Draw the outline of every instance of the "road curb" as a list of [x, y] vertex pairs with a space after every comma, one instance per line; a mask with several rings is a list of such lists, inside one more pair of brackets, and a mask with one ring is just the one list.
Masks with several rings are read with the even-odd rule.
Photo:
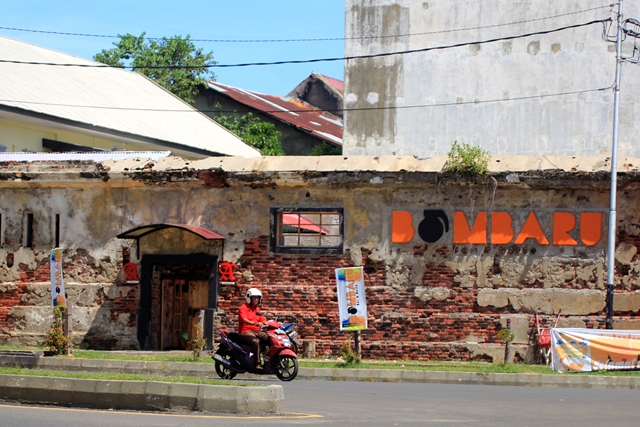
[[[601, 388], [640, 389], [640, 377], [620, 376], [603, 376], [573, 373], [559, 374], [478, 373], [472, 372], [430, 371], [391, 369], [349, 369], [327, 368], [300, 368], [297, 378], [309, 380], [329, 380], [375, 382], [411, 382], [516, 386], [560, 387], [571, 388]], [[111, 372], [134, 373], [151, 375], [194, 376], [205, 378], [218, 378], [213, 364], [204, 363], [166, 362], [154, 362], [115, 360], [60, 358], [41, 358], [38, 364], [39, 368], [89, 372]], [[266, 378], [263, 376], [254, 376], [246, 374], [242, 378]]]
[[510, 386], [554, 387], [577, 388], [636, 389], [640, 388], [640, 377], [608, 376], [565, 374], [560, 375], [538, 374], [486, 373], [462, 372], [441, 372], [410, 370], [345, 369], [321, 368], [301, 368], [298, 377], [308, 379], [316, 379], [342, 381], [352, 381], [373, 382], [377, 381], [390, 382], [436, 383], [451, 384], [468, 384]]
[[284, 414], [284, 392], [282, 386], [276, 385], [243, 387], [161, 382], [157, 381], [121, 381], [13, 375], [0, 375], [0, 400], [17, 401], [23, 403], [51, 404], [106, 409], [121, 409], [155, 411], [179, 410], [247, 414], [269, 413], [274, 414]]

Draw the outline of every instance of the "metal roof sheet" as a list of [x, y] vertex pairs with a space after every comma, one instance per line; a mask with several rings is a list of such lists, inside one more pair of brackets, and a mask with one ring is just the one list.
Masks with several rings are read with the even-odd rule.
[[0, 162], [9, 161], [25, 161], [29, 162], [40, 161], [66, 161], [75, 160], [100, 162], [106, 160], [120, 160], [136, 158], [143, 159], [157, 160], [171, 155], [171, 151], [98, 151], [94, 152], [40, 152], [36, 153], [18, 152], [0, 152]]
[[[55, 122], [59, 119], [66, 124], [108, 135], [112, 134], [142, 142], [182, 148], [189, 151], [235, 156], [254, 157], [260, 155], [258, 151], [242, 142], [238, 137], [141, 74], [107, 66], [95, 67], [98, 63], [4, 37], [0, 37], [0, 59], [22, 63], [0, 62], [0, 118], [34, 117]], [[84, 66], [68, 66], [29, 64], [29, 62], [56, 64], [75, 64]]]
[[123, 239], [139, 239], [144, 236], [163, 229], [170, 228], [178, 228], [195, 234], [206, 240], [224, 240], [225, 237], [207, 228], [200, 226], [196, 226], [185, 224], [163, 223], [151, 224], [137, 227], [117, 235], [118, 238]]
[[344, 82], [341, 80], [336, 79], [325, 75], [319, 74], [316, 75], [320, 76], [323, 80], [324, 78], [325, 82], [335, 89], [341, 94], [344, 94]]
[[335, 146], [342, 146], [342, 120], [336, 116], [295, 100], [288, 100], [278, 96], [264, 94], [227, 85], [217, 82], [209, 82], [210, 88], [264, 114], [301, 129]]

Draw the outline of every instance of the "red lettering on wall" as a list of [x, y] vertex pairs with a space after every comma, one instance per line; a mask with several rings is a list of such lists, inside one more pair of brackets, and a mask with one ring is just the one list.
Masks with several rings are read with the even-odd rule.
[[502, 244], [507, 244], [511, 242], [515, 235], [512, 224], [512, 219], [511, 215], [505, 212], [493, 212], [491, 215], [491, 243], [499, 245]]
[[583, 243], [587, 246], [593, 246], [600, 242], [602, 235], [602, 224], [603, 214], [596, 212], [585, 212], [580, 214], [580, 237]]
[[473, 227], [471, 229], [465, 215], [463, 212], [454, 212], [453, 239], [453, 244], [486, 244], [487, 240], [487, 217], [486, 212], [482, 211], [477, 214]]
[[392, 211], [392, 243], [408, 243], [413, 239], [415, 232], [413, 225], [413, 218], [410, 212], [406, 211]]
[[540, 245], [548, 245], [549, 242], [542, 229], [536, 216], [534, 212], [531, 212], [528, 217], [519, 234], [514, 243], [518, 245], [523, 244], [527, 239], [532, 238], [537, 240]]
[[566, 212], [555, 212], [553, 218], [553, 245], [577, 246], [578, 242], [568, 234], [576, 227], [576, 218], [572, 213]]
[[220, 263], [219, 268], [219, 272], [220, 276], [219, 280], [225, 282], [235, 282], [236, 280], [235, 275], [234, 277], [233, 270], [234, 264], [224, 261]]
[[124, 264], [123, 269], [125, 273], [125, 280], [128, 281], [139, 281], [138, 273], [137, 272], [138, 268], [138, 264], [131, 263], [128, 263]]

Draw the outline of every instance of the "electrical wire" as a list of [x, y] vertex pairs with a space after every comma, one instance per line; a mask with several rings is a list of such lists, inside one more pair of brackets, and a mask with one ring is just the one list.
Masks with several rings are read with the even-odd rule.
[[207, 64], [200, 66], [180, 66], [176, 65], [168, 66], [129, 66], [113, 67], [103, 64], [84, 64], [60, 63], [8, 60], [0, 59], [0, 63], [7, 63], [27, 65], [37, 65], [86, 68], [104, 68], [145, 69], [191, 69], [214, 68], [233, 68], [255, 66], [288, 65], [293, 64], [303, 64], [325, 62], [331, 62], [347, 60], [379, 58], [398, 55], [402, 55], [439, 50], [443, 50], [460, 47], [478, 45], [523, 38], [539, 35], [544, 35], [577, 28], [584, 27], [596, 24], [603, 24], [603, 27], [613, 19], [608, 18], [607, 19], [597, 20], [552, 29], [511, 36], [507, 36], [472, 42], [466, 42], [449, 45], [436, 46], [424, 48], [374, 54], [361, 55], [327, 58], [322, 58], [302, 60], [291, 60], [267, 62], [259, 62], [228, 64]]
[[[491, 103], [537, 99], [562, 96], [605, 91], [613, 88], [613, 84], [609, 86], [600, 88], [535, 95], [507, 98], [499, 98], [483, 100], [477, 100], [462, 102], [453, 102], [402, 106], [362, 107], [337, 109], [309, 110], [296, 109], [284, 110], [261, 110], [258, 112], [267, 114], [286, 113], [319, 113], [328, 112], [332, 113], [341, 112], [392, 110], [420, 108], [441, 107], [484, 104]], [[70, 104], [38, 102], [36, 101], [24, 101], [5, 99], [0, 99], [0, 102], [63, 107], [108, 110], [142, 111], [155, 112], [190, 113], [235, 113], [235, 110], [224, 110], [220, 109], [210, 110], [199, 110], [195, 109], [189, 110], [135, 108], [121, 107], [97, 106]]]
[[[447, 30], [403, 34], [357, 37], [312, 38], [290, 39], [194, 39], [190, 38], [190, 41], [197, 42], [230, 43], [274, 43], [297, 42], [311, 42], [334, 41], [360, 40], [394, 38], [466, 31], [507, 26], [540, 21], [573, 15], [612, 7], [616, 4], [610, 4], [582, 10], [544, 17], [506, 23]], [[0, 30], [14, 31], [56, 35], [83, 37], [104, 38], [121, 38], [122, 36], [92, 34], [84, 33], [72, 33], [53, 31], [27, 29], [11, 27], [0, 27]], [[160, 37], [146, 37], [143, 39], [159, 41], [165, 39]]]

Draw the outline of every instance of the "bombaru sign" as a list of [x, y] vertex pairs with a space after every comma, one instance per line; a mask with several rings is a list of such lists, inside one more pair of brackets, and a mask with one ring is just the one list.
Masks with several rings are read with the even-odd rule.
[[595, 211], [581, 212], [557, 211], [479, 211], [472, 213], [459, 210], [448, 213], [441, 209], [424, 209], [421, 214], [407, 210], [393, 210], [391, 217], [391, 235], [392, 243], [411, 243], [418, 237], [424, 242], [431, 243], [449, 241], [456, 245], [510, 245], [536, 244], [542, 246], [577, 246], [592, 247], [602, 243], [604, 239], [603, 213]]

